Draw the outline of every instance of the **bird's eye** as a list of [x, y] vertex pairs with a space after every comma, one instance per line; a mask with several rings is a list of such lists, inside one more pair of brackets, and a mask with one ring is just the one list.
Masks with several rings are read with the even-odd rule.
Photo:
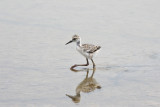
[[76, 38], [73, 38], [73, 40], [76, 40]]

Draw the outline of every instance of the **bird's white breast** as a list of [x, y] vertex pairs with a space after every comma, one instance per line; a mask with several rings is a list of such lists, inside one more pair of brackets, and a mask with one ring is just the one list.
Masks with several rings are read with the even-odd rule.
[[76, 48], [78, 52], [84, 56], [85, 57], [91, 59], [93, 56], [93, 54], [90, 54], [83, 50], [84, 49], [79, 46], [76, 47]]

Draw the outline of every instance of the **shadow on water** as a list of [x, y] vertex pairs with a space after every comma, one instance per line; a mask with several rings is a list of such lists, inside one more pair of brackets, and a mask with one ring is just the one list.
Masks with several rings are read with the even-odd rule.
[[92, 70], [93, 70], [91, 75], [89, 78], [89, 71], [92, 69], [85, 69], [81, 70], [71, 69], [72, 71], [77, 72], [82, 71], [86, 71], [86, 76], [82, 82], [80, 82], [76, 88], [75, 93], [76, 91], [76, 95], [73, 96], [71, 95], [66, 94], [66, 96], [67, 96], [72, 99], [73, 102], [75, 103], [79, 103], [81, 98], [81, 93], [80, 95], [81, 92], [88, 93], [94, 91], [96, 89], [101, 89], [101, 87], [99, 83], [97, 82], [95, 78], [93, 78], [94, 74], [95, 74], [95, 70], [97, 69], [93, 68]]

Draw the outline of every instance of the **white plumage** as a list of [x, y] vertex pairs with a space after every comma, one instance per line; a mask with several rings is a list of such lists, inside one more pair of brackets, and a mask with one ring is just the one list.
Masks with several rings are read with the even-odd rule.
[[101, 47], [102, 46], [97, 46], [90, 44], [81, 44], [81, 39], [78, 35], [74, 35], [72, 38], [72, 40], [67, 43], [66, 44], [66, 45], [72, 42], [76, 42], [76, 47], [77, 51], [81, 53], [86, 59], [87, 60], [87, 64], [75, 65], [70, 68], [73, 68], [77, 66], [88, 66], [89, 64], [88, 59], [90, 59], [92, 61], [93, 65], [94, 68], [95, 66], [95, 62], [94, 64], [93, 57], [94, 57]]

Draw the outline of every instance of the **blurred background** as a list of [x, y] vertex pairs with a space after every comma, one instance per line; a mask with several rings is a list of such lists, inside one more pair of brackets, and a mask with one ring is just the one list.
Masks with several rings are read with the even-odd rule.
[[[156, 107], [160, 106], [160, 88], [159, 84], [160, 80], [160, 29], [160, 0], [154, 0], [89, 0], [39, 0], [1, 0], [0, 3], [0, 97], [0, 106], [7, 107], [37, 107], [44, 107], [76, 106], [99, 107], [104, 106], [117, 107], [133, 107], [137, 106], [146, 107]], [[75, 34], [79, 35], [82, 39], [82, 43], [89, 43], [102, 46], [101, 50], [95, 59], [95, 62], [97, 66], [96, 72], [94, 76], [97, 81], [103, 88], [90, 93], [82, 93], [80, 102], [76, 104], [64, 94], [75, 94], [76, 87], [85, 77], [87, 71], [78, 72], [74, 72], [69, 69], [73, 64], [85, 63], [85, 59], [75, 49], [75, 44], [65, 45], [72, 37]], [[93, 72], [90, 69], [90, 74]]]

